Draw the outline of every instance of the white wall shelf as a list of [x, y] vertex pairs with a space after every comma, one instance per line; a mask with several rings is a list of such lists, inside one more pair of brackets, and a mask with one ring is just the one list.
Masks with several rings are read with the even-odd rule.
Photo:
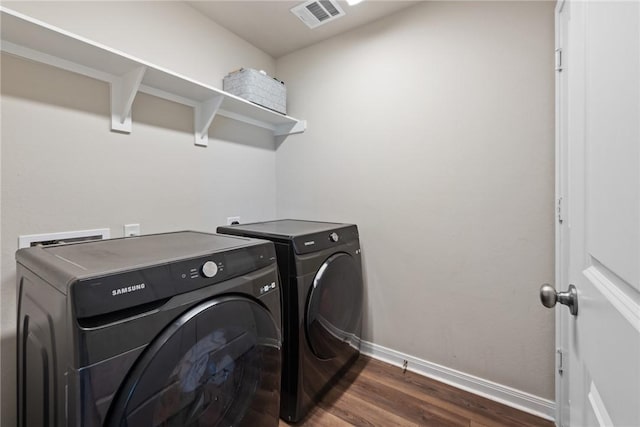
[[131, 132], [131, 109], [136, 93], [141, 92], [190, 106], [194, 108], [194, 136], [196, 145], [204, 146], [208, 145], [208, 130], [216, 114], [271, 130], [276, 137], [305, 132], [306, 121], [280, 114], [223, 91], [154, 65], [108, 47], [6, 8], [0, 6], [1, 51], [7, 53], [46, 64], [108, 82], [111, 89], [112, 130], [127, 133]]

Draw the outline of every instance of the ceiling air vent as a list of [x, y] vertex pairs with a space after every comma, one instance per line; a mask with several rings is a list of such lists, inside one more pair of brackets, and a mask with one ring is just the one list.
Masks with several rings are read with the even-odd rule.
[[345, 15], [345, 13], [336, 1], [330, 0], [312, 0], [303, 3], [291, 9], [292, 13], [297, 16], [310, 28], [315, 28]]

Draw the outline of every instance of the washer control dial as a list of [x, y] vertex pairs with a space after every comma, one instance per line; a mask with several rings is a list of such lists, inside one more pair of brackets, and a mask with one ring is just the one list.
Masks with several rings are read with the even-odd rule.
[[332, 232], [329, 237], [332, 242], [338, 242], [339, 240], [339, 236], [336, 232]]
[[208, 261], [203, 264], [202, 268], [202, 272], [205, 277], [210, 278], [214, 277], [218, 272], [218, 268], [217, 264], [213, 261]]

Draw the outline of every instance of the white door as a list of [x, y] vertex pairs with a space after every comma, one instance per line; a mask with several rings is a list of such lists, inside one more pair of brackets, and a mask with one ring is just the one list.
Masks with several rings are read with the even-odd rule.
[[[577, 315], [572, 315], [567, 307], [557, 305], [558, 345], [563, 355], [562, 374], [557, 373], [558, 426], [607, 426], [640, 427], [640, 1], [627, 1], [567, 1], [557, 7], [557, 38], [562, 50], [562, 63], [557, 82], [558, 196], [562, 204], [558, 225], [557, 258], [559, 265], [556, 285], [565, 292], [571, 283], [577, 291]], [[571, 298], [564, 293], [564, 303]]]

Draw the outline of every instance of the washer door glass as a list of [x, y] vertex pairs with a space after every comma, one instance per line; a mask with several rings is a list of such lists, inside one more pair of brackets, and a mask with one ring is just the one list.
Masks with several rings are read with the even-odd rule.
[[268, 311], [256, 302], [240, 297], [225, 297], [200, 304], [177, 319], [150, 344], [133, 368], [114, 401], [107, 425], [124, 427], [159, 426], [249, 426], [278, 424], [281, 348], [279, 330]]
[[362, 279], [359, 265], [348, 253], [336, 253], [327, 259], [319, 269], [314, 279], [312, 288], [309, 294], [306, 316], [306, 333], [309, 344], [316, 356], [322, 359], [327, 359], [349, 357], [360, 349], [358, 344], [361, 327], [362, 295]]

